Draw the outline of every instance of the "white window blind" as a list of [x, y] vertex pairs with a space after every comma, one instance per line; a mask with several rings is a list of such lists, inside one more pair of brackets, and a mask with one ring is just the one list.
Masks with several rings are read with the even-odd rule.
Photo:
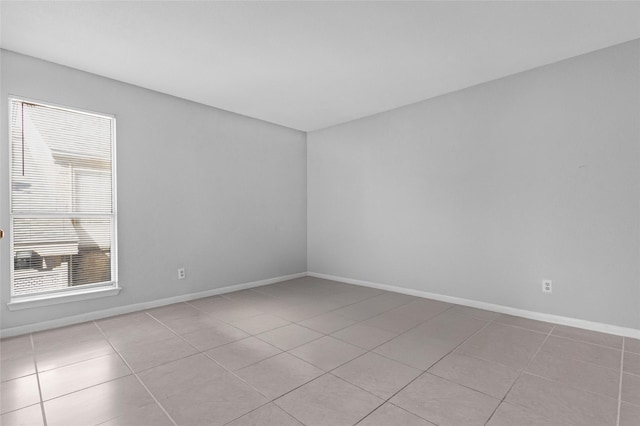
[[114, 119], [111, 117], [29, 102], [17, 99], [10, 99], [10, 109], [12, 254], [13, 258], [12, 295], [17, 297], [45, 293], [57, 293], [84, 286], [114, 285], [116, 280], [114, 185]]

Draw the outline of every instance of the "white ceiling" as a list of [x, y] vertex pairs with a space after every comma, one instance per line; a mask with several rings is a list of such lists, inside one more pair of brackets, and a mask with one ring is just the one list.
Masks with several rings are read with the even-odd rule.
[[366, 116], [640, 37], [640, 2], [228, 2], [154, 1], [134, 2], [1, 2], [1, 44], [3, 48], [300, 130], [309, 131]]

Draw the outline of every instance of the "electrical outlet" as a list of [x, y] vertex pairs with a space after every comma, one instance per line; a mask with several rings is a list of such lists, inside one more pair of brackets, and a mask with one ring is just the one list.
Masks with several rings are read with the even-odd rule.
[[552, 281], [550, 280], [543, 280], [542, 283], [542, 292], [545, 293], [551, 293], [552, 291]]
[[185, 268], [179, 268], [178, 271], [178, 278], [179, 280], [187, 278], [186, 277], [186, 272]]

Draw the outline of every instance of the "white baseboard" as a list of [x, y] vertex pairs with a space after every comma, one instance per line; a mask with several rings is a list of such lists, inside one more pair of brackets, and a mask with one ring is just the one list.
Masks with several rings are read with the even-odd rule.
[[537, 320], [611, 334], [640, 339], [640, 330], [632, 328], [623, 327], [556, 315], [537, 312], [483, 302], [451, 296], [444, 295], [389, 285], [313, 272], [307, 272], [308, 276], [373, 288], [451, 303], [475, 308]]
[[307, 276], [306, 272], [299, 273], [229, 286], [193, 293], [139, 303], [72, 316], [0, 330], [0, 338], [8, 337], [60, 327], [104, 318], [167, 305], [246, 289], [262, 286]]
[[640, 330], [556, 315], [537, 312], [472, 300], [383, 284], [313, 272], [305, 272], [229, 286], [140, 303], [72, 316], [0, 330], [0, 338], [8, 337], [60, 327], [104, 318], [196, 299], [257, 287], [308, 276], [389, 291], [461, 305], [506, 314], [563, 325], [639, 339], [640, 339]]

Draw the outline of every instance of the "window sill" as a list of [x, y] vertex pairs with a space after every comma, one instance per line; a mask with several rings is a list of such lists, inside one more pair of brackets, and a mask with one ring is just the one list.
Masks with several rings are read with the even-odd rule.
[[115, 285], [113, 286], [78, 290], [55, 294], [51, 294], [36, 296], [30, 296], [15, 298], [10, 301], [7, 306], [10, 311], [14, 311], [65, 303], [117, 295], [123, 289]]

